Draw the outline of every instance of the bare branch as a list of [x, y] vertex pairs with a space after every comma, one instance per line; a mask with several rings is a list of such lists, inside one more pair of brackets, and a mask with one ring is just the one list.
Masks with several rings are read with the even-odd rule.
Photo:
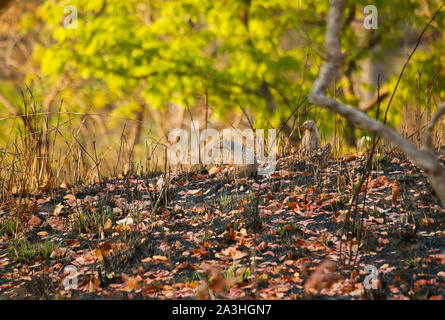
[[340, 114], [347, 119], [358, 126], [387, 140], [396, 145], [421, 168], [423, 169], [430, 179], [432, 185], [441, 201], [443, 206], [445, 206], [445, 171], [437, 159], [435, 155], [425, 150], [419, 150], [409, 141], [399, 134], [378, 121], [371, 118], [358, 109], [344, 104], [332, 98], [327, 97], [326, 94], [328, 87], [335, 77], [342, 64], [341, 43], [340, 39], [345, 6], [345, 0], [331, 0], [326, 33], [325, 37], [326, 59], [320, 70], [309, 97], [310, 102]]
[[370, 100], [365, 102], [359, 106], [360, 110], [366, 113], [367, 112], [373, 108], [375, 106], [389, 95], [389, 91], [387, 89], [383, 89], [379, 94], [376, 93]]

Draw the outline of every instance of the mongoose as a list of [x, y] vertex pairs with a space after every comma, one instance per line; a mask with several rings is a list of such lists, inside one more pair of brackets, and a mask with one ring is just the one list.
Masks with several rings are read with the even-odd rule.
[[317, 127], [315, 122], [311, 120], [306, 120], [300, 128], [305, 130], [304, 131], [303, 137], [301, 143], [301, 150], [307, 153], [311, 153], [318, 149], [320, 145], [320, 135]]

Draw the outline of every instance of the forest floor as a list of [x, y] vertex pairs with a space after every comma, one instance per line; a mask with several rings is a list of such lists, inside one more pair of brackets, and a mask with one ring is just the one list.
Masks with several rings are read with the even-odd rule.
[[[163, 174], [146, 177], [117, 177], [95, 184], [69, 186], [21, 198], [14, 198], [0, 207], [0, 299], [238, 299], [445, 299], [445, 213], [421, 170], [403, 157], [396, 155], [375, 157], [373, 168], [356, 201], [352, 201], [353, 185], [364, 171], [365, 156], [350, 155], [341, 159], [289, 158], [278, 159], [278, 172], [267, 178], [236, 179], [226, 172], [229, 166], [193, 173], [169, 173], [167, 188], [160, 178]], [[161, 193], [167, 189], [167, 205]], [[66, 288], [64, 284], [76, 284], [76, 288]], [[368, 281], [378, 277], [378, 282]]]

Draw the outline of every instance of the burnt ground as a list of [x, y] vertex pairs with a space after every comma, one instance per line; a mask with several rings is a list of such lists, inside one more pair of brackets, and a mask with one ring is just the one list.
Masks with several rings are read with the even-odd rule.
[[[228, 172], [229, 168], [191, 173], [170, 173], [168, 189], [158, 181], [160, 176], [111, 178], [99, 184], [77, 185], [11, 200], [0, 208], [0, 218], [4, 226], [7, 219], [17, 220], [17, 231], [7, 233], [5, 226], [0, 237], [0, 299], [184, 299], [207, 298], [212, 295], [221, 299], [445, 299], [445, 213], [422, 171], [402, 156], [376, 156], [368, 181], [363, 185], [356, 201], [352, 201], [353, 186], [364, 171], [364, 156], [351, 156], [341, 159], [287, 158], [278, 160], [278, 173], [266, 178], [237, 179]], [[322, 279], [317, 278], [317, 267], [327, 259], [335, 262], [336, 270], [330, 269]], [[371, 266], [379, 280], [376, 290], [363, 288], [370, 275], [366, 266]], [[77, 271], [77, 289], [65, 289], [64, 283], [71, 283], [67, 267], [75, 267]], [[33, 247], [48, 247], [31, 252]]]

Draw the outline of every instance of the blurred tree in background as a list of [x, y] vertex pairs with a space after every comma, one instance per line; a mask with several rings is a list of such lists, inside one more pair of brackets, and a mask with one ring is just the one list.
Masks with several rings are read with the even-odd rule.
[[[0, 116], [18, 115], [21, 102], [20, 91], [26, 82], [41, 102], [43, 111], [52, 114], [57, 111], [99, 114], [103, 116], [83, 118], [83, 141], [87, 144], [95, 143], [96, 138], [90, 139], [93, 131], [100, 143], [115, 144], [123, 133], [131, 151], [149, 135], [156, 140], [173, 128], [183, 125], [184, 119], [188, 120], [187, 107], [196, 120], [210, 121], [212, 127], [246, 122], [241, 107], [254, 121], [254, 125], [259, 128], [284, 126], [283, 132], [290, 134], [298, 123], [310, 117], [318, 122], [325, 137], [329, 138], [337, 124], [350, 129], [345, 131], [351, 145], [356, 132], [329, 112], [308, 105], [306, 98], [323, 59], [323, 46], [328, 0], [180, 0], [59, 0], [12, 1], [0, 17], [1, 63], [0, 74]], [[378, 9], [378, 30], [366, 30], [363, 26], [363, 1], [351, 0], [348, 4], [342, 41], [345, 52], [346, 67], [336, 94], [349, 103], [360, 106], [369, 113], [375, 115], [377, 83], [379, 78], [382, 91], [393, 92], [400, 70], [422, 29], [439, 5], [440, 1], [420, 0], [371, 1]], [[430, 27], [406, 71], [388, 115], [388, 122], [395, 127], [401, 123], [405, 111], [428, 115], [436, 100], [445, 99], [445, 42], [443, 28], [445, 13], [441, 12]], [[64, 27], [64, 21], [68, 14], [64, 9], [70, 5], [77, 9], [78, 19], [77, 29]], [[73, 116], [48, 117], [50, 124]], [[11, 124], [1, 123], [2, 129]], [[122, 121], [125, 117], [136, 121]], [[387, 98], [381, 106], [386, 107]]]

